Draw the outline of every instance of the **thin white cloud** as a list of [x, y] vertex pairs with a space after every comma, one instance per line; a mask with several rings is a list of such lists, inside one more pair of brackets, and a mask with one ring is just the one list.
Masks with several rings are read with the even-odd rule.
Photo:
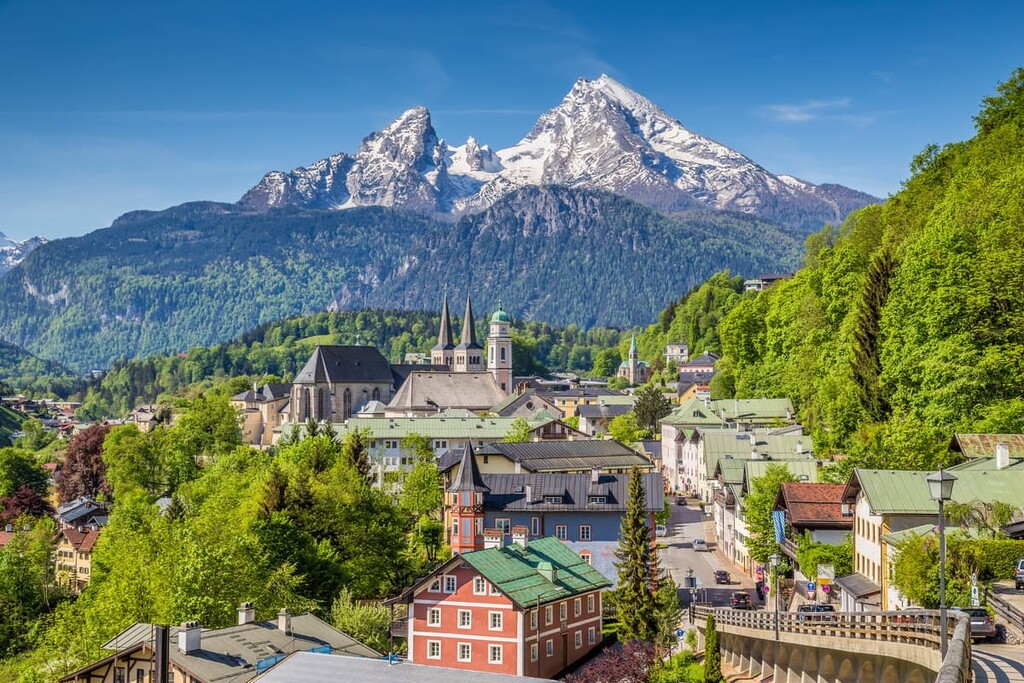
[[844, 109], [850, 106], [850, 98], [841, 98], [830, 100], [811, 100], [797, 104], [773, 104], [763, 105], [760, 109], [762, 116], [771, 120], [788, 123], [804, 123], [826, 117], [829, 113], [838, 109]]

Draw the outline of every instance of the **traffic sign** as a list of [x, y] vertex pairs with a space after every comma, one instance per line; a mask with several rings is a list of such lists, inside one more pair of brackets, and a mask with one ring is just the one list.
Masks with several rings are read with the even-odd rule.
[[771, 592], [771, 588], [770, 585], [765, 585], [763, 589], [763, 592], [767, 595]]
[[756, 571], [756, 577], [757, 581], [763, 581], [763, 567], [762, 565], [758, 565]]
[[828, 594], [831, 590], [831, 586], [828, 584], [824, 584], [821, 589], [824, 593]]
[[811, 581], [809, 581], [806, 586], [807, 591], [814, 591], [816, 587], [815, 582]]
[[681, 629], [676, 629], [675, 633], [678, 639], [684, 637], [684, 630], [680, 628]]

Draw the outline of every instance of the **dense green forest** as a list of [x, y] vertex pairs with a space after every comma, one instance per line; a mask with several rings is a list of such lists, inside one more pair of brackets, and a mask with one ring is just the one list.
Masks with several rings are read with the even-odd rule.
[[13, 389], [30, 394], [59, 395], [67, 395], [81, 385], [81, 379], [72, 372], [58, 363], [39, 358], [17, 346], [0, 340], [0, 393], [6, 395]]
[[928, 148], [912, 161], [912, 178], [885, 204], [859, 210], [837, 229], [829, 227], [807, 239], [805, 264], [792, 280], [781, 282], [755, 297], [743, 299], [723, 320], [718, 330], [724, 352], [723, 367], [738, 396], [791, 396], [821, 450], [845, 451], [870, 464], [921, 469], [942, 463], [951, 432], [1021, 432], [1024, 423], [1024, 243], [1021, 239], [1024, 209], [1024, 72], [1019, 68], [982, 106], [975, 120], [977, 134], [969, 141]]
[[[137, 405], [183, 393], [192, 386], [209, 386], [211, 382], [244, 376], [256, 381], [267, 381], [271, 378], [290, 379], [308, 359], [316, 344], [360, 344], [376, 346], [391, 362], [401, 362], [407, 352], [427, 352], [436, 342], [440, 316], [434, 313], [369, 310], [326, 313], [290, 318], [258, 327], [231, 343], [190, 349], [187, 353], [153, 356], [144, 359], [119, 361], [101, 379], [93, 380], [73, 395], [84, 403], [79, 415], [87, 420], [122, 415]], [[595, 357], [603, 350], [614, 348], [620, 341], [621, 331], [601, 328], [582, 330], [572, 325], [562, 328], [535, 322], [525, 324], [513, 322], [513, 367], [516, 374], [546, 373], [551, 370], [590, 371]], [[477, 322], [477, 335], [480, 340], [487, 335], [487, 315], [479, 315]], [[454, 329], [459, 330], [461, 320], [453, 320]]]
[[452, 224], [401, 211], [370, 207], [341, 211], [278, 209], [258, 214], [228, 204], [192, 203], [157, 212], [134, 212], [119, 219], [109, 228], [43, 245], [0, 279], [0, 337], [81, 373], [109, 367], [117, 359], [176, 352], [233, 339], [246, 330], [290, 316], [332, 309], [436, 309], [446, 285], [455, 302], [471, 292], [479, 310], [493, 310], [500, 299], [516, 318], [587, 327], [646, 324], [664, 304], [725, 266], [746, 274], [793, 266], [800, 242], [775, 224], [738, 214], [707, 212], [669, 217], [615, 195], [562, 188], [528, 188], [512, 194], [481, 214], [467, 216]]

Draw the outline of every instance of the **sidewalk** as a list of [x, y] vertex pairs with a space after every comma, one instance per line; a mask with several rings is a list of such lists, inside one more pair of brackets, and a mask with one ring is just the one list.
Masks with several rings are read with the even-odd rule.
[[714, 521], [704, 518], [703, 525], [705, 537], [710, 543], [713, 539], [714, 547], [713, 554], [726, 569], [730, 573], [732, 580], [738, 584], [742, 589], [755, 589], [755, 579], [747, 574], [743, 568], [726, 555], [720, 544], [715, 527]]

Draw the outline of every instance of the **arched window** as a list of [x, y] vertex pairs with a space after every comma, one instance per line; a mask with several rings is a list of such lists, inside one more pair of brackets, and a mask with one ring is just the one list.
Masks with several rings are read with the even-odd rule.
[[346, 419], [352, 415], [352, 394], [350, 388], [345, 388], [343, 395], [343, 417]]
[[505, 362], [506, 358], [506, 349], [503, 345], [500, 350], [500, 360]]
[[378, 388], [374, 388], [372, 394], [372, 400], [377, 401], [381, 400], [380, 399], [380, 389]]
[[312, 390], [307, 388], [304, 392], [304, 399], [302, 409], [303, 407], [302, 414], [303, 420], [308, 420], [310, 416], [311, 409], [312, 403]]

